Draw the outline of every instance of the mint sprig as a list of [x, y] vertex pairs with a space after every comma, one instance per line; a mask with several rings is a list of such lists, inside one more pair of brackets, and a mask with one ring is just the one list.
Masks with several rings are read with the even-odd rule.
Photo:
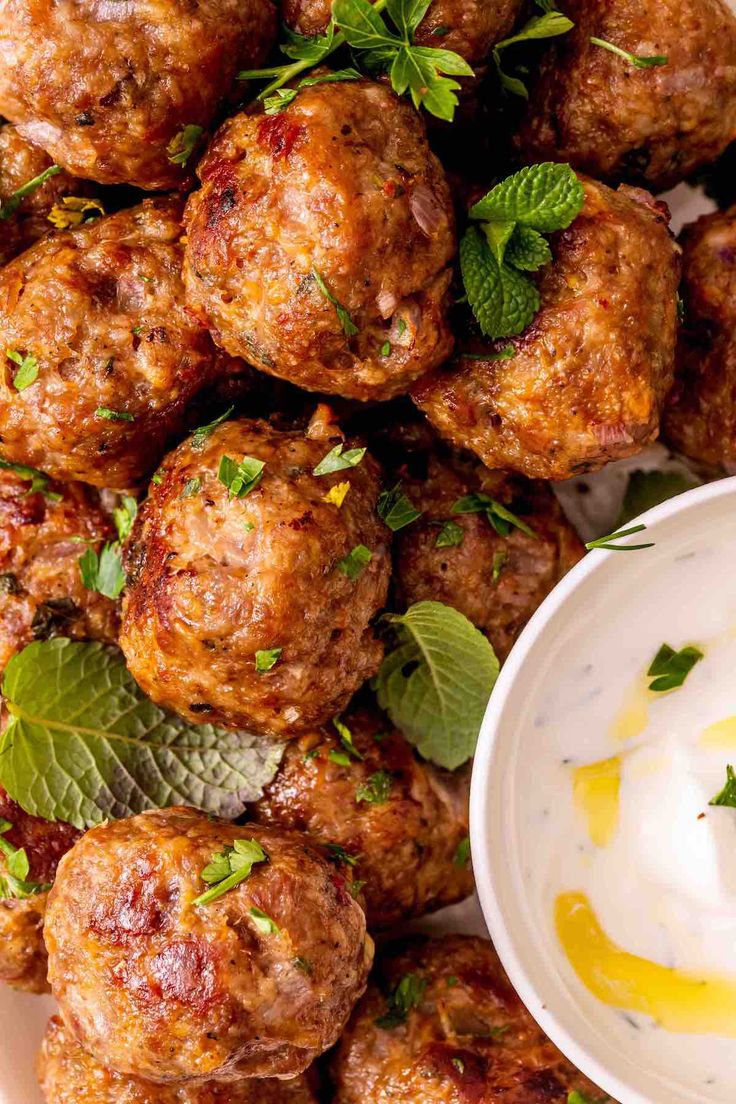
[[552, 260], [552, 254], [544, 235], [567, 228], [583, 208], [584, 188], [570, 165], [547, 162], [526, 167], [500, 183], [470, 209], [469, 215], [479, 224], [468, 227], [460, 244], [460, 266], [469, 305], [485, 336], [495, 339], [518, 335], [532, 322], [541, 305], [539, 292], [527, 273], [534, 272]]

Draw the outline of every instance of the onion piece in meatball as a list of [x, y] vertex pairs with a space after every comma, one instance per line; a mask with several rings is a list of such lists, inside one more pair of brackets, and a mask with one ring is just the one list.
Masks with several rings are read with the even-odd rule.
[[133, 489], [156, 467], [172, 434], [183, 430], [189, 401], [229, 363], [215, 349], [206, 331], [185, 309], [181, 279], [181, 204], [163, 197], [40, 241], [0, 271], [0, 350], [4, 361], [0, 389], [0, 437], [5, 458], [40, 469], [59, 479], [76, 479], [117, 490]]
[[12, 656], [33, 640], [57, 635], [115, 643], [117, 638], [118, 616], [116, 603], [83, 585], [78, 563], [86, 546], [98, 547], [114, 537], [109, 517], [102, 510], [96, 493], [80, 484], [45, 483], [43, 490], [31, 491], [32, 482], [11, 470], [0, 468], [0, 672]]
[[[354, 457], [352, 448], [338, 437], [316, 440], [298, 431], [278, 431], [265, 422], [242, 419], [219, 425], [200, 446], [196, 435], [169, 455], [137, 518], [126, 554], [129, 583], [124, 603], [121, 645], [132, 674], [150, 698], [187, 718], [288, 737], [329, 720], [379, 667], [383, 649], [369, 626], [384, 603], [390, 574], [389, 533], [375, 514], [380, 485], [378, 465], [367, 454], [354, 466], [321, 476], [313, 472], [333, 448]], [[229, 487], [222, 482], [223, 464], [248, 467]]]
[[365, 400], [387, 398], [407, 391], [411, 383], [446, 357], [453, 343], [446, 319], [450, 265], [455, 249], [454, 223], [449, 189], [439, 162], [429, 149], [423, 121], [411, 106], [381, 84], [362, 80], [304, 88], [287, 108], [274, 116], [249, 112], [232, 117], [220, 128], [198, 170], [203, 187], [188, 200], [185, 274], [188, 302], [207, 319], [217, 343], [264, 371], [310, 390]]
[[683, 290], [685, 317], [678, 341], [676, 383], [669, 397], [664, 420], [664, 436], [671, 445], [693, 459], [714, 466], [722, 466], [732, 473], [736, 471], [736, 209], [736, 205], [727, 211], [705, 216], [686, 229], [683, 238]]
[[473, 358], [459, 359], [417, 383], [411, 395], [439, 432], [457, 446], [474, 451], [487, 467], [507, 469], [532, 477], [560, 479], [602, 467], [607, 462], [636, 454], [658, 435], [661, 408], [673, 377], [680, 253], [668, 230], [668, 212], [645, 192], [624, 187], [616, 191], [586, 179], [584, 208], [569, 228], [552, 237], [553, 261], [540, 272], [541, 308], [531, 325], [517, 338], [492, 345], [469, 342]]
[[275, 7], [268, 0], [109, 0], [6, 0], [0, 25], [0, 113], [18, 125], [23, 135], [46, 150], [54, 161], [76, 175], [106, 183], [125, 183], [152, 190], [181, 187], [187, 180], [187, 152], [202, 129], [208, 127], [240, 68], [251, 68], [265, 60], [276, 33]]
[[185, 807], [151, 812], [91, 829], [62, 860], [48, 903], [45, 934], [49, 955], [49, 979], [67, 1028], [96, 1061], [119, 1072], [158, 1082], [297, 1076], [339, 1037], [353, 1005], [364, 990], [374, 951], [362, 910], [350, 893], [348, 880], [302, 835], [258, 825], [233, 825]]
[[386, 928], [465, 898], [473, 891], [473, 881], [463, 850], [468, 834], [469, 770], [447, 772], [419, 759], [403, 736], [373, 707], [352, 708], [339, 722], [349, 733], [350, 748], [340, 741], [335, 725], [313, 732], [287, 746], [280, 771], [250, 814], [259, 822], [303, 831], [331, 845], [336, 862], [353, 864], [353, 874], [361, 884], [369, 930]]
[[207, 1082], [200, 1084], [161, 1085], [105, 1069], [80, 1047], [58, 1016], [50, 1019], [43, 1041], [38, 1061], [38, 1076], [46, 1104], [317, 1104], [317, 1096], [309, 1074], [286, 1080], [270, 1079], [248, 1080], [233, 1083]]
[[601, 1093], [565, 1059], [532, 1019], [512, 987], [490, 942], [471, 936], [449, 935], [433, 939], [414, 938], [390, 948], [380, 957], [368, 991], [356, 1009], [331, 1061], [335, 1104], [359, 1104], [389, 1100], [394, 1104], [453, 1104], [460, 1101], [512, 1104], [566, 1104], [571, 1090], [597, 1100]]
[[[43, 937], [44, 918], [48, 893], [43, 890], [28, 896], [2, 897], [5, 858], [0, 852], [0, 980], [18, 989], [36, 993], [49, 992], [47, 977], [47, 955]], [[36, 885], [47, 885], [53, 882], [59, 860], [81, 835], [75, 828], [62, 822], [51, 822], [26, 814], [0, 786], [0, 820], [10, 824], [10, 828], [1, 833], [3, 840], [12, 847], [24, 850], [29, 863], [29, 871], [26, 882]]]
[[[526, 160], [562, 160], [593, 176], [617, 182], [641, 183], [657, 191], [673, 186], [721, 154], [736, 134], [736, 18], [727, 0], [568, 0], [563, 9], [576, 26], [554, 42], [541, 64], [539, 80], [532, 91], [527, 116], [516, 141]], [[664, 57], [667, 64], [639, 67], [591, 41], [592, 36], [643, 58]]]

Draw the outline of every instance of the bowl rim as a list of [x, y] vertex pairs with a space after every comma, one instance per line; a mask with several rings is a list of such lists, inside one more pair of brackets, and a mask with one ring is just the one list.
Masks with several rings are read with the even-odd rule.
[[[588, 1051], [586, 1043], [564, 1027], [552, 1007], [539, 996], [512, 925], [508, 924], [496, 890], [501, 878], [498, 867], [503, 864], [503, 848], [488, 847], [486, 829], [490, 787], [501, 742], [500, 726], [511, 691], [523, 675], [525, 662], [534, 644], [571, 595], [612, 557], [622, 554], [613, 550], [596, 549], [586, 554], [551, 591], [527, 623], [504, 663], [492, 692], [480, 730], [472, 771], [470, 799], [470, 834], [473, 868], [479, 902], [491, 939], [514, 988], [530, 1013], [550, 1039], [575, 1066], [607, 1093], [624, 1104], [652, 1104], [651, 1098], [635, 1086], [621, 1079], [617, 1073]], [[654, 507], [626, 523], [625, 527], [643, 522], [649, 529], [711, 501], [736, 495], [736, 476], [730, 476], [690, 489]]]

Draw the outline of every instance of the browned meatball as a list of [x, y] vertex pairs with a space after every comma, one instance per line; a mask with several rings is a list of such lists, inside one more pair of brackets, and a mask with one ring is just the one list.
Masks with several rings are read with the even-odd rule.
[[[426, 13], [415, 34], [415, 44], [424, 46], [447, 49], [458, 53], [472, 64], [481, 62], [487, 57], [493, 44], [501, 39], [510, 28], [522, 6], [522, 0], [432, 0]], [[330, 19], [332, 0], [283, 0], [282, 7], [284, 20], [289, 28], [303, 35], [313, 35], [324, 31]]]
[[48, 151], [53, 160], [76, 175], [106, 183], [127, 183], [151, 190], [178, 187], [186, 181], [186, 168], [176, 160], [179, 147], [174, 140], [187, 127], [207, 128], [239, 69], [261, 63], [275, 36], [275, 9], [269, 0], [65, 0], [5, 0], [0, 28], [0, 112], [17, 125], [24, 135]]
[[[541, 65], [540, 73], [517, 144], [528, 160], [563, 160], [596, 177], [617, 181], [641, 182], [657, 190], [670, 187], [720, 155], [736, 134], [736, 18], [726, 0], [581, 0], [568, 0], [563, 9], [575, 22], [575, 29], [557, 39]], [[635, 55], [668, 57], [665, 65], [641, 68], [590, 41], [593, 35]]]
[[107, 1070], [82, 1049], [59, 1017], [54, 1016], [50, 1021], [43, 1041], [38, 1063], [39, 1080], [46, 1104], [316, 1104], [317, 1097], [307, 1076], [302, 1075], [289, 1080], [267, 1079], [249, 1080], [232, 1083], [207, 1082], [202, 1084], [163, 1085]]
[[[557, 582], [583, 556], [584, 548], [546, 484], [488, 470], [467, 455], [461, 456], [439, 446], [428, 454], [411, 457], [403, 473], [405, 490], [422, 517], [398, 533], [394, 551], [394, 578], [398, 603], [403, 608], [421, 600], [437, 600], [457, 609], [486, 634], [500, 659], [504, 660], [521, 629]], [[512, 512], [532, 535], [499, 517], [496, 522], [509, 533], [499, 535], [483, 507], [495, 503]], [[483, 499], [469, 502], [468, 497], [478, 495]], [[458, 510], [477, 509], [471, 513], [454, 512]]]
[[77, 180], [64, 171], [52, 176], [24, 198], [14, 212], [7, 212], [7, 218], [2, 217], [2, 208], [20, 188], [39, 176], [52, 166], [52, 161], [42, 149], [24, 138], [14, 125], [7, 124], [0, 126], [0, 265], [4, 264], [53, 228], [48, 216], [54, 205], [60, 203], [64, 196], [87, 196], [89, 189], [86, 182]]
[[[6, 458], [33, 466], [61, 479], [75, 479], [119, 490], [135, 487], [157, 464], [171, 435], [183, 429], [188, 403], [224, 366], [206, 331], [184, 307], [181, 279], [181, 204], [174, 199], [157, 199], [40, 241], [0, 271], [0, 347], [5, 362], [0, 393], [0, 437]], [[30, 376], [6, 351], [27, 362], [33, 357]]]
[[[45, 934], [49, 955], [49, 979], [64, 1020], [80, 1044], [105, 1066], [158, 1082], [297, 1075], [336, 1040], [365, 985], [374, 952], [363, 914], [344, 877], [302, 835], [256, 825], [234, 825], [184, 807], [150, 812], [90, 830], [62, 860], [48, 903]], [[249, 874], [211, 900], [199, 903], [201, 894], [218, 887], [201, 875], [215, 860], [226, 864], [239, 840], [262, 849]]]
[[[368, 991], [357, 1007], [333, 1057], [331, 1067], [335, 1087], [334, 1104], [470, 1104], [566, 1104], [569, 1092], [576, 1090], [597, 1099], [601, 1093], [573, 1067], [539, 1029], [512, 988], [490, 942], [469, 936], [450, 935], [436, 939], [413, 939], [389, 949], [380, 960]], [[403, 1017], [392, 998], [401, 982], [410, 1010]]]
[[188, 201], [185, 276], [188, 300], [208, 321], [217, 343], [261, 369], [308, 389], [360, 399], [386, 398], [407, 391], [411, 382], [444, 359], [453, 344], [446, 319], [450, 264], [456, 246], [450, 193], [440, 164], [428, 147], [424, 124], [412, 107], [381, 84], [363, 80], [342, 84], [324, 84], [303, 90], [287, 109], [276, 115], [245, 113], [229, 119], [218, 132], [198, 170], [204, 186]]
[[34, 639], [44, 639], [52, 635], [116, 642], [118, 619], [116, 603], [84, 587], [80, 579], [79, 560], [87, 541], [96, 547], [113, 536], [110, 520], [101, 508], [96, 494], [80, 484], [46, 484], [43, 491], [30, 492], [31, 482], [12, 471], [0, 468], [0, 672], [12, 655]]
[[[440, 433], [458, 446], [472, 449], [486, 465], [540, 478], [563, 479], [636, 453], [657, 436], [661, 408], [672, 381], [676, 325], [679, 252], [668, 231], [668, 214], [665, 205], [654, 203], [648, 193], [624, 187], [615, 191], [586, 179], [584, 209], [575, 221], [551, 241], [555, 260], [542, 270], [539, 282], [542, 309], [520, 337], [491, 346], [471, 343], [473, 349], [494, 354], [487, 360], [463, 358], [421, 381], [412, 391], [414, 399]], [[510, 345], [514, 353], [509, 360], [504, 354]]]
[[679, 334], [677, 357], [677, 378], [666, 407], [663, 431], [669, 443], [693, 459], [712, 465], [723, 465], [729, 471], [736, 471], [736, 209], [735, 205], [730, 210], [703, 217], [687, 229], [683, 236], [683, 293], [685, 308], [685, 323]]
[[420, 760], [407, 742], [374, 707], [350, 710], [341, 720], [348, 728], [355, 751], [346, 751], [334, 727], [312, 732], [287, 747], [280, 772], [251, 812], [257, 821], [307, 832], [322, 841], [336, 845], [336, 861], [353, 861], [355, 878], [361, 880], [369, 930], [381, 929], [463, 899], [473, 891], [472, 877], [460, 844], [468, 837], [468, 805], [469, 771], [446, 772]]
[[[200, 448], [195, 437], [171, 453], [137, 518], [127, 555], [129, 584], [124, 605], [121, 645], [132, 673], [149, 697], [186, 717], [266, 733], [291, 735], [327, 721], [379, 667], [383, 651], [369, 623], [384, 603], [390, 571], [389, 533], [374, 513], [380, 488], [378, 466], [367, 454], [355, 468], [317, 477], [312, 471], [339, 440], [312, 439], [299, 431], [277, 431], [264, 422], [240, 420], [220, 425]], [[240, 464], [244, 457], [263, 462], [262, 477], [244, 497], [234, 496], [217, 476], [224, 456]], [[350, 482], [343, 504], [325, 500], [333, 485]], [[371, 557], [367, 563], [346, 560], [361, 546]]]
[[[0, 980], [16, 988], [36, 993], [48, 992], [47, 973], [47, 956], [43, 938], [43, 925], [48, 892], [42, 891], [27, 897], [0, 897]], [[24, 849], [29, 862], [28, 881], [41, 885], [53, 882], [59, 858], [74, 844], [80, 833], [70, 825], [60, 822], [49, 822], [25, 813], [0, 786], [0, 820], [11, 824], [11, 828], [2, 833], [2, 838], [14, 847]], [[4, 859], [0, 854], [0, 879], [2, 879]]]

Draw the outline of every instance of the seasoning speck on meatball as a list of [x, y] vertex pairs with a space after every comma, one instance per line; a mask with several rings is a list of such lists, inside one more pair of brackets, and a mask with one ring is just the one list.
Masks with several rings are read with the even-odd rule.
[[119, 491], [136, 487], [156, 466], [171, 436], [184, 427], [188, 404], [229, 362], [214, 347], [207, 332], [185, 309], [181, 276], [181, 203], [162, 197], [39, 241], [0, 271], [0, 351], [4, 367], [0, 384], [0, 437], [5, 458], [40, 469], [59, 479], [75, 479]]
[[188, 200], [185, 276], [189, 304], [207, 319], [217, 343], [261, 369], [306, 389], [360, 399], [382, 399], [407, 391], [411, 383], [446, 357], [453, 343], [446, 319], [451, 261], [456, 247], [450, 192], [440, 164], [428, 147], [424, 123], [412, 107], [380, 83], [357, 81], [304, 88], [287, 108], [274, 116], [249, 112], [232, 117], [220, 128], [198, 170], [203, 187]]
[[349, 883], [305, 836], [260, 825], [232, 825], [186, 807], [151, 812], [91, 829], [62, 860], [48, 903], [45, 935], [49, 954], [49, 979], [64, 1021], [79, 1043], [103, 1066], [157, 1082], [297, 1076], [339, 1037], [353, 1005], [364, 990], [374, 951], [362, 910], [349, 891]]
[[[168, 457], [137, 518], [126, 554], [129, 584], [124, 603], [121, 645], [132, 674], [150, 697], [186, 717], [264, 733], [289, 736], [323, 723], [340, 710], [363, 682], [377, 671], [383, 651], [369, 623], [384, 604], [390, 572], [389, 533], [375, 513], [381, 480], [376, 462], [337, 437], [317, 440], [300, 431], [278, 431], [265, 422], [242, 419], [221, 424], [201, 443], [196, 434]], [[357, 462], [327, 474], [315, 474], [327, 455], [337, 451]]]
[[[668, 211], [646, 192], [621, 186], [617, 191], [584, 179], [585, 206], [569, 228], [552, 237], [553, 261], [541, 270], [539, 284], [541, 308], [531, 325], [517, 338], [492, 346], [469, 342], [473, 358], [459, 359], [415, 384], [411, 395], [438, 431], [456, 446], [474, 451], [487, 467], [504, 469], [537, 478], [560, 479], [602, 467], [607, 462], [636, 454], [658, 435], [661, 410], [673, 377], [680, 253], [668, 231]], [[513, 356], [497, 356], [509, 346]], [[488, 360], [478, 359], [485, 350], [491, 354]]]

